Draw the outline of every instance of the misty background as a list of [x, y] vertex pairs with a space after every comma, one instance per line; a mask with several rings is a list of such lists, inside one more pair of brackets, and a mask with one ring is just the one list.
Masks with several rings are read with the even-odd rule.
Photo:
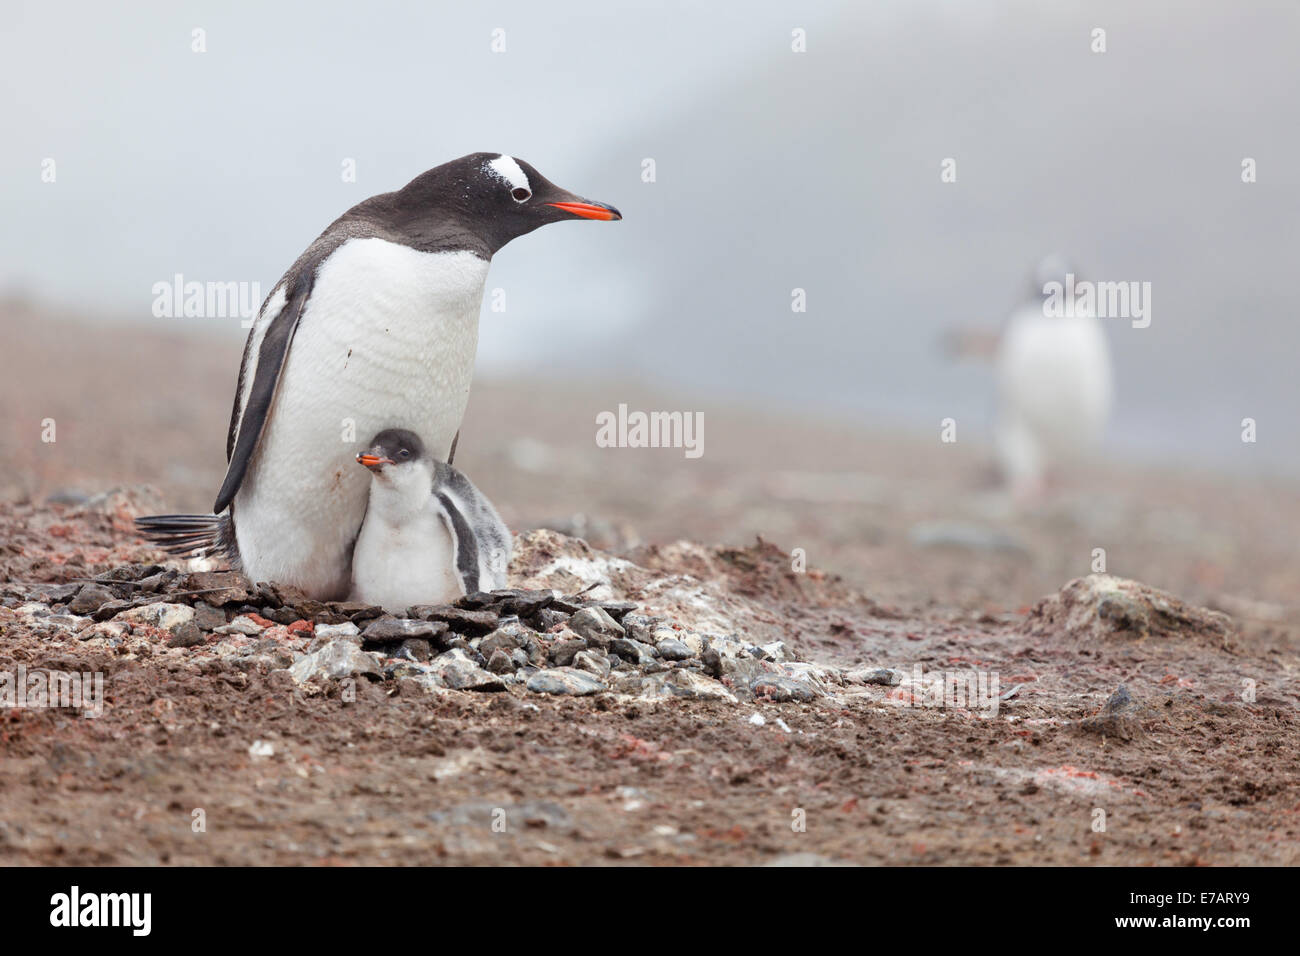
[[[481, 378], [527, 373], [650, 383], [692, 409], [715, 397], [836, 421], [937, 435], [941, 417], [957, 417], [963, 439], [987, 437], [993, 409], [990, 368], [942, 355], [941, 334], [956, 324], [994, 329], [1027, 294], [1033, 264], [1049, 251], [1068, 255], [1084, 278], [1152, 283], [1151, 327], [1107, 319], [1118, 396], [1107, 446], [1116, 457], [1246, 472], [1300, 472], [1294, 263], [1300, 198], [1300, 85], [1294, 81], [1300, 10], [1294, 2], [1186, 3], [877, 2], [621, 3], [569, 0], [561, 9], [534, 3], [136, 3], [125, 9], [83, 3], [7, 3], [0, 45], [4, 147], [0, 154], [0, 295], [68, 309], [97, 322], [161, 324], [242, 342], [239, 319], [152, 318], [153, 284], [164, 280], [260, 282], [265, 294], [304, 247], [343, 210], [464, 152], [494, 150], [525, 158], [562, 187], [621, 208], [624, 223], [563, 225], [517, 240], [496, 256], [487, 286], [506, 290], [506, 312], [483, 311], [479, 364]], [[1258, 444], [1239, 441], [1244, 416], [1258, 420]], [[1258, 183], [1242, 184], [1242, 158], [1257, 160]], [[806, 289], [807, 313], [791, 312], [791, 289]], [[941, 161], [956, 159], [957, 183], [940, 182]], [[1094, 27], [1106, 29], [1107, 53], [1090, 52]], [[57, 182], [41, 182], [44, 159], [57, 161]], [[806, 30], [807, 52], [791, 51], [794, 29]], [[193, 29], [205, 30], [206, 53], [192, 53]], [[343, 160], [356, 160], [357, 182], [342, 181]], [[655, 160], [656, 182], [641, 181], [645, 158]], [[504, 29], [505, 53], [492, 52], [493, 30]]]

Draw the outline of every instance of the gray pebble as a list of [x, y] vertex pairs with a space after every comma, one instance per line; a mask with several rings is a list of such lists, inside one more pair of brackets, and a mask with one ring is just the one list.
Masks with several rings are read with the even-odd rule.
[[109, 589], [101, 585], [90, 583], [83, 585], [68, 606], [71, 612], [80, 615], [87, 615], [91, 614], [110, 602], [114, 601], [115, 597]]
[[610, 650], [629, 662], [642, 666], [653, 662], [656, 656], [655, 649], [650, 646], [637, 641], [626, 638], [619, 638], [611, 642]]
[[806, 684], [787, 677], [771, 674], [766, 674], [750, 682], [750, 688], [755, 696], [778, 702], [814, 700], [817, 695], [813, 688]]
[[486, 665], [486, 669], [491, 672], [497, 674], [513, 673], [516, 669], [516, 664], [504, 650], [500, 649], [496, 649], [492, 653]]
[[581, 650], [575, 654], [572, 662], [574, 667], [592, 674], [601, 679], [607, 678], [611, 672], [610, 661], [597, 651], [587, 650]]
[[431, 638], [447, 629], [446, 623], [421, 620], [413, 620], [390, 617], [382, 617], [367, 625], [362, 634], [363, 644], [394, 642], [400, 642], [412, 637]]
[[427, 638], [407, 638], [400, 646], [393, 656], [405, 658], [416, 661], [428, 661], [432, 656], [432, 644]]
[[201, 630], [212, 631], [227, 623], [224, 612], [210, 604], [200, 601], [193, 605], [195, 613], [194, 622]]
[[660, 641], [656, 647], [659, 656], [665, 660], [672, 661], [679, 661], [688, 659], [694, 656], [690, 648], [684, 643], [675, 639], [669, 638]]
[[605, 648], [609, 647], [613, 640], [624, 637], [626, 631], [602, 607], [582, 608], [569, 619], [569, 627], [576, 633], [587, 640], [590, 645]]
[[206, 636], [194, 621], [189, 621], [177, 628], [167, 641], [167, 646], [174, 648], [184, 648], [196, 646], [206, 643]]
[[379, 677], [381, 672], [378, 660], [372, 655], [362, 652], [357, 645], [345, 640], [336, 640], [326, 645], [316, 652], [303, 656], [290, 669], [290, 673], [296, 683], [305, 683], [313, 678], [340, 679], [355, 675], [367, 674]]
[[586, 649], [587, 643], [584, 639], [575, 636], [570, 639], [558, 641], [551, 646], [549, 656], [552, 663], [557, 666], [570, 666], [573, 662], [575, 656], [578, 652]]
[[529, 691], [548, 694], [582, 696], [598, 693], [606, 690], [606, 685], [590, 673], [572, 668], [564, 667], [539, 671], [528, 678], [526, 686]]

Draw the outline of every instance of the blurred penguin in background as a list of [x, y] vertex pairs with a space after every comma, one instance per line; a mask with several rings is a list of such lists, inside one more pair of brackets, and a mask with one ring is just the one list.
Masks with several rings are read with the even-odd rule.
[[1060, 283], [1062, 292], [1078, 284], [1079, 276], [1061, 256], [1055, 254], [1042, 260], [1035, 271], [1025, 302], [1011, 314], [998, 335], [961, 329], [948, 335], [948, 351], [965, 356], [982, 356], [993, 361], [997, 406], [994, 438], [1001, 475], [1017, 501], [1030, 502], [1040, 499], [1059, 470], [1092, 454], [1101, 442], [1113, 403], [1113, 379], [1107, 339], [1094, 309], [1068, 302], [1063, 315], [1047, 308], [1049, 283]]

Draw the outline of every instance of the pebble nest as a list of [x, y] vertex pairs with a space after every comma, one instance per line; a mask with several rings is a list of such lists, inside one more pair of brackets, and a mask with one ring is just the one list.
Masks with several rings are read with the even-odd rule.
[[880, 667], [851, 671], [795, 660], [782, 640], [758, 646], [735, 635], [703, 634], [664, 617], [644, 615], [635, 601], [594, 599], [551, 589], [509, 589], [470, 594], [451, 604], [412, 606], [400, 617], [379, 607], [353, 602], [319, 602], [291, 588], [249, 581], [234, 571], [185, 572], [157, 564], [123, 564], [90, 580], [47, 586], [5, 601], [14, 616], [35, 631], [51, 629], [72, 634], [81, 642], [129, 655], [153, 655], [160, 645], [197, 657], [216, 657], [243, 669], [286, 670], [295, 684], [310, 692], [328, 691], [330, 683], [351, 681], [412, 682], [425, 692], [516, 693], [582, 696], [609, 693], [645, 698], [684, 698], [724, 701], [810, 701], [847, 682], [898, 685], [900, 673]]

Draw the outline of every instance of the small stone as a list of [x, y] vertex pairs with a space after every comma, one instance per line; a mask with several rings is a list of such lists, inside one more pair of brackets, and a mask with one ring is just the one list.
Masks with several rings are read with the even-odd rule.
[[189, 621], [178, 627], [167, 641], [167, 646], [174, 648], [184, 648], [196, 646], [206, 643], [206, 636], [194, 621]]
[[79, 640], [84, 641], [95, 639], [104, 639], [111, 643], [123, 640], [128, 636], [128, 625], [120, 622], [108, 621], [94, 624], [80, 631], [77, 636]]
[[639, 606], [636, 602], [628, 601], [601, 601], [593, 606], [602, 609], [613, 619], [617, 621], [625, 617], [628, 613], [636, 611]]
[[202, 601], [196, 601], [193, 607], [195, 613], [194, 622], [200, 629], [207, 631], [213, 631], [227, 623], [224, 612], [210, 604]]
[[690, 659], [695, 656], [694, 652], [684, 643], [675, 639], [666, 639], [659, 642], [655, 648], [661, 658], [668, 661], [678, 661]]
[[336, 640], [349, 640], [356, 644], [361, 646], [360, 631], [357, 625], [349, 621], [340, 624], [328, 625], [317, 625], [314, 632], [315, 639], [322, 642], [321, 646]]
[[750, 646], [731, 638], [721, 637], [714, 637], [710, 639], [709, 646], [718, 651], [723, 658], [738, 658], [744, 656], [752, 656], [748, 652]]
[[115, 599], [114, 594], [107, 588], [101, 585], [88, 583], [83, 585], [69, 604], [68, 609], [73, 613], [81, 615], [89, 615], [98, 610], [105, 604]]
[[294, 603], [292, 610], [297, 618], [320, 623], [341, 623], [345, 616], [331, 611], [326, 603], [308, 599], [303, 599]]
[[100, 622], [110, 620], [123, 611], [130, 610], [133, 606], [132, 602], [123, 600], [113, 600], [102, 605], [92, 615], [95, 620]]
[[701, 656], [708, 645], [707, 639], [702, 635], [692, 631], [681, 629], [677, 629], [661, 624], [652, 632], [652, 643], [656, 645], [666, 640], [676, 640], [686, 645], [691, 651], [694, 656]]
[[653, 634], [655, 630], [661, 623], [661, 619], [640, 614], [630, 613], [623, 618], [621, 623], [628, 637], [645, 643], [652, 644], [656, 643]]
[[492, 610], [471, 610], [459, 608], [449, 605], [418, 605], [408, 608], [406, 617], [426, 621], [442, 621], [456, 631], [488, 633], [497, 626], [500, 616]]
[[436, 686], [457, 690], [492, 691], [502, 691], [507, 688], [498, 675], [486, 670], [470, 659], [460, 649], [454, 649], [430, 661], [427, 679]]
[[498, 632], [512, 637], [517, 643], [518, 648], [522, 650], [526, 655], [528, 662], [539, 665], [545, 663], [546, 647], [539, 634], [516, 619], [512, 618], [502, 619]]
[[313, 653], [305, 655], [290, 667], [290, 673], [296, 683], [303, 684], [314, 678], [320, 678], [337, 680], [355, 675], [372, 675], [379, 678], [381, 671], [378, 660], [372, 655], [361, 651], [357, 645], [347, 640], [335, 640]]
[[562, 639], [552, 644], [549, 653], [550, 662], [557, 666], [571, 666], [574, 658], [578, 652], [586, 649], [587, 645], [586, 640], [571, 634], [569, 639]]
[[839, 669], [828, 665], [805, 662], [787, 662], [780, 665], [789, 677], [808, 685], [821, 694], [829, 693], [832, 687], [843, 685], [843, 674]]
[[572, 664], [575, 668], [588, 672], [603, 680], [609, 676], [611, 669], [608, 659], [596, 651], [582, 650], [575, 653]]
[[507, 652], [501, 649], [496, 649], [492, 653], [486, 665], [486, 669], [491, 672], [497, 674], [513, 673], [516, 669], [516, 665]]
[[1079, 720], [1076, 726], [1084, 732], [1125, 741], [1141, 737], [1145, 735], [1137, 715], [1140, 709], [1133, 699], [1125, 684], [1120, 684], [1110, 696], [1098, 715]]
[[533, 692], [560, 695], [584, 696], [605, 691], [607, 686], [590, 673], [570, 667], [561, 667], [541, 670], [529, 677], [526, 684], [527, 689]]
[[497, 651], [503, 651], [507, 653], [519, 647], [519, 640], [514, 634], [498, 629], [481, 639], [478, 645], [478, 651], [489, 658]]
[[300, 620], [299, 616], [295, 608], [291, 607], [281, 607], [276, 609], [267, 610], [266, 615], [269, 619], [276, 623], [283, 625], [288, 625]]
[[1116, 714], [1132, 707], [1133, 701], [1130, 692], [1125, 684], [1120, 684], [1108, 699], [1103, 709], [1104, 714]]
[[766, 675], [775, 674], [784, 678], [785, 676], [776, 666], [751, 657], [742, 657], [732, 658], [723, 656], [721, 660], [721, 679], [725, 680], [732, 686], [747, 688], [757, 679]]
[[361, 634], [363, 646], [388, 643], [397, 643], [410, 638], [431, 638], [447, 630], [447, 624], [437, 621], [403, 619], [392, 617], [382, 617], [369, 624]]
[[401, 657], [416, 661], [428, 661], [432, 656], [433, 652], [431, 642], [424, 638], [407, 638], [400, 646], [394, 656]]
[[637, 641], [626, 638], [621, 638], [611, 641], [610, 650], [625, 660], [637, 665], [645, 665], [651, 663], [655, 660], [655, 650], [650, 646]]
[[109, 580], [123, 582], [135, 582], [149, 575], [155, 574], [164, 569], [160, 565], [152, 564], [147, 565], [136, 563], [130, 563], [112, 568], [105, 576]]
[[844, 679], [852, 683], [882, 685], [887, 686], [898, 686], [901, 682], [903, 676], [902, 672], [894, 669], [875, 667], [864, 667], [853, 669], [844, 673]]
[[628, 678], [629, 682], [640, 682], [632, 692], [647, 698], [680, 697], [686, 699], [712, 700], [738, 703], [738, 698], [720, 682], [688, 669], [674, 669], [650, 677]]
[[163, 589], [176, 576], [176, 572], [164, 571], [143, 578], [138, 581], [134, 593], [156, 593]]
[[569, 622], [569, 627], [576, 633], [587, 640], [589, 645], [604, 648], [608, 648], [613, 640], [625, 637], [624, 628], [614, 620], [607, 611], [600, 607], [583, 608], [573, 615]]
[[771, 674], [765, 674], [751, 682], [750, 689], [755, 696], [777, 702], [798, 701], [809, 701], [818, 696], [815, 690], [807, 684], [789, 677]]
[[557, 626], [568, 623], [570, 615], [550, 607], [546, 607], [541, 609], [534, 614], [529, 616], [529, 621], [538, 629], [542, 631], [548, 631]]
[[456, 605], [468, 609], [494, 609], [498, 614], [525, 617], [529, 616], [552, 604], [555, 598], [554, 592], [547, 589], [500, 589], [490, 592], [477, 592], [457, 600]]
[[477, 610], [492, 607], [498, 603], [490, 592], [478, 591], [463, 596], [455, 601], [455, 606], [466, 609]]
[[[360, 602], [331, 602], [325, 606], [332, 617], [346, 619], [361, 626], [365, 621], [384, 616], [388, 613], [381, 607]], [[309, 609], [310, 605], [306, 604], [301, 608], [304, 612]], [[332, 620], [325, 623], [341, 623], [341, 620]], [[319, 621], [320, 614], [313, 616]]]
[[[383, 672], [383, 680], [400, 680], [406, 678], [424, 679], [428, 677], [428, 671], [417, 662], [406, 660], [390, 660], [384, 663]], [[426, 689], [431, 685], [425, 684]]]
[[196, 596], [213, 605], [221, 606], [246, 603], [254, 590], [250, 582], [243, 575], [232, 572], [193, 572], [180, 579], [180, 590], [189, 592], [193, 591], [208, 592]]
[[238, 615], [228, 624], [214, 628], [214, 632], [220, 634], [233, 635], [237, 634], [251, 636], [260, 635], [265, 628], [248, 615]]
[[191, 607], [183, 604], [153, 603], [129, 609], [118, 614], [115, 619], [133, 624], [144, 624], [173, 632], [182, 625], [193, 621], [195, 613]]

